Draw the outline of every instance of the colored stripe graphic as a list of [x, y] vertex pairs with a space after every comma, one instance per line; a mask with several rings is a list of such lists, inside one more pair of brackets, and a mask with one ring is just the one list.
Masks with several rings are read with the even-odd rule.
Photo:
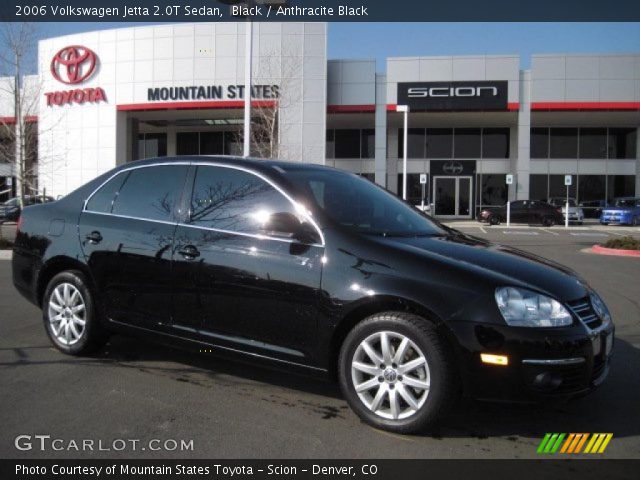
[[567, 434], [563, 433], [547, 433], [540, 443], [537, 449], [537, 454], [553, 454], [557, 453], [564, 454], [573, 454], [586, 453], [591, 454], [604, 452], [613, 436], [613, 433], [571, 433]]

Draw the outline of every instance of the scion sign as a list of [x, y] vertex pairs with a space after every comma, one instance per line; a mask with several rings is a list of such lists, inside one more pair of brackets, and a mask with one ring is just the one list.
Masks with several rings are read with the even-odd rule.
[[398, 84], [398, 104], [406, 104], [413, 110], [506, 110], [508, 106], [508, 81], [468, 81], [466, 82], [411, 82]]

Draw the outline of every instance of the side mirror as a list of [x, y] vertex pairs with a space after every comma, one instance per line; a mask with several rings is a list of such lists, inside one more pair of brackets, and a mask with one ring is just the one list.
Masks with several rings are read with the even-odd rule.
[[316, 241], [315, 231], [312, 231], [306, 223], [301, 223], [299, 219], [293, 214], [288, 212], [279, 212], [271, 214], [268, 220], [264, 225], [263, 230], [266, 235], [277, 237], [294, 239], [304, 243], [312, 243]]

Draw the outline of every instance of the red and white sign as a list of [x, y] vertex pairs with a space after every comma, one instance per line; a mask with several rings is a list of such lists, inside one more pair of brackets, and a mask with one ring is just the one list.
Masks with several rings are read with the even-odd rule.
[[[57, 81], [69, 85], [77, 85], [82, 83], [93, 75], [98, 65], [98, 56], [89, 48], [79, 45], [72, 45], [63, 48], [54, 55], [50, 65], [51, 74]], [[91, 87], [87, 88], [79, 88], [44, 93], [47, 100], [47, 106], [61, 106], [71, 104], [97, 103], [106, 100], [106, 95], [102, 87]]]

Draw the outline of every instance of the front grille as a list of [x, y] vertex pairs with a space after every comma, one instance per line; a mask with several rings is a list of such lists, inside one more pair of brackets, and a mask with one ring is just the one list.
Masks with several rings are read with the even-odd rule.
[[602, 321], [593, 309], [589, 297], [585, 297], [585, 298], [570, 302], [568, 302], [568, 305], [573, 312], [588, 328], [593, 329], [597, 328], [602, 325]]
[[604, 370], [606, 365], [606, 361], [602, 355], [600, 355], [594, 359], [594, 361], [592, 373], [592, 380], [597, 380], [602, 374]]

